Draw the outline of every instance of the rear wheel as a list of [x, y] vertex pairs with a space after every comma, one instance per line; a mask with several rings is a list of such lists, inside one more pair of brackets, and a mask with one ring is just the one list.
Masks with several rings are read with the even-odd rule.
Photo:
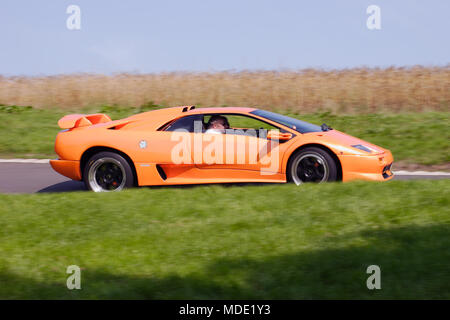
[[302, 183], [311, 182], [319, 183], [329, 181], [337, 181], [337, 167], [335, 161], [328, 152], [320, 148], [314, 147], [309, 147], [298, 151], [290, 158], [287, 169], [288, 180], [293, 182], [298, 185]]
[[97, 192], [119, 191], [125, 188], [133, 187], [134, 183], [134, 178], [132, 170], [128, 162], [119, 154], [111, 152], [101, 152], [92, 156], [88, 161], [84, 169], [83, 176], [84, 183], [88, 189]]

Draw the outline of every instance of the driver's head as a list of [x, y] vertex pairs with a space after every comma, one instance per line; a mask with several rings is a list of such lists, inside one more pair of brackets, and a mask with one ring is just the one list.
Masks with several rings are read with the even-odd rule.
[[226, 117], [219, 115], [213, 115], [208, 122], [207, 127], [207, 129], [215, 129], [222, 130], [229, 129], [230, 126]]

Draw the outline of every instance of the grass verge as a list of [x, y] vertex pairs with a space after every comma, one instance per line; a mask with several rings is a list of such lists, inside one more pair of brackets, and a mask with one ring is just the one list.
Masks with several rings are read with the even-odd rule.
[[[395, 160], [399, 160], [426, 165], [441, 164], [450, 162], [450, 133], [448, 129], [450, 122], [448, 112], [426, 112], [422, 113], [377, 114], [359, 115], [334, 115], [330, 113], [321, 113], [301, 115], [297, 114], [287, 114], [294, 117], [320, 125], [325, 122], [334, 128], [389, 149], [393, 152]], [[154, 109], [158, 107], [154, 105], [147, 105], [137, 108], [113, 107], [106, 107], [69, 111], [38, 109], [28, 107], [0, 106], [0, 157], [51, 158], [55, 157], [53, 149], [55, 136], [59, 130], [57, 120], [67, 113], [85, 112], [90, 113], [99, 112], [106, 113], [114, 119], [119, 119], [132, 114]]]
[[[99, 298], [200, 299], [331, 299], [450, 299], [450, 203], [450, 182], [445, 180], [434, 181], [393, 181], [386, 183], [358, 183], [317, 185], [213, 186], [182, 188], [152, 188], [105, 194], [85, 193], [17, 195], [0, 195], [0, 299], [95, 299]], [[82, 267], [81, 290], [66, 289], [66, 269], [70, 264]], [[381, 267], [381, 290], [368, 290], [366, 268], [374, 264]]]

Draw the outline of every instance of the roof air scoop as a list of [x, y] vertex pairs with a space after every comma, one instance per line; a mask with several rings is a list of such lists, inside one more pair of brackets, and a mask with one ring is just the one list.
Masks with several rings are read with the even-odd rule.
[[183, 106], [182, 112], [185, 112], [195, 109], [195, 106]]

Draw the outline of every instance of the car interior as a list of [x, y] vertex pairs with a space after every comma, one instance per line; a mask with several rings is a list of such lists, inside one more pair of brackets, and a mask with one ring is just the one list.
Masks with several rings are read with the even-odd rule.
[[248, 116], [235, 114], [209, 114], [203, 115], [199, 114], [197, 115], [190, 115], [176, 120], [164, 126], [162, 130], [166, 131], [185, 130], [189, 132], [195, 132], [196, 128], [195, 123], [201, 122], [201, 131], [204, 133], [209, 129], [209, 124], [211, 117], [219, 115], [226, 118], [230, 128], [223, 133], [228, 134], [249, 135], [264, 138], [267, 136], [267, 132], [271, 130], [279, 130], [281, 133], [286, 131], [270, 124]]

